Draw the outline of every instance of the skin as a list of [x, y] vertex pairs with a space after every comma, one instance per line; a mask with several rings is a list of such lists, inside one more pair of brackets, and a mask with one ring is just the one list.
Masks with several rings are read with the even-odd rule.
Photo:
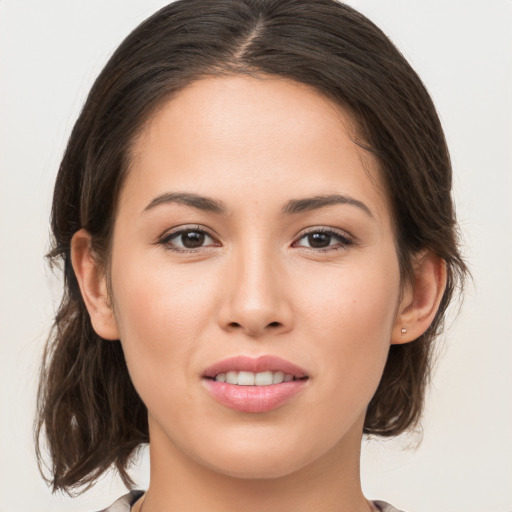
[[[201, 79], [178, 93], [155, 113], [136, 141], [129, 174], [121, 192], [112, 241], [110, 285], [90, 249], [89, 236], [83, 229], [73, 237], [73, 264], [96, 332], [106, 339], [120, 339], [133, 383], [149, 411], [151, 482], [144, 503], [144, 512], [181, 510], [214, 511], [367, 511], [371, 509], [361, 490], [359, 470], [360, 445], [365, 412], [382, 374], [390, 344], [415, 340], [432, 322], [444, 289], [443, 261], [427, 252], [415, 256], [415, 284], [401, 284], [390, 211], [376, 161], [351, 140], [357, 134], [351, 119], [340, 107], [305, 85], [274, 77], [233, 76]], [[303, 391], [280, 408], [266, 413], [242, 413], [227, 408], [213, 400], [201, 383], [202, 372], [216, 361], [236, 355], [256, 356], [274, 354], [307, 370], [309, 380]], [[223, 202], [228, 213], [219, 214], [168, 201], [147, 207], [164, 193], [191, 192]], [[282, 212], [287, 201], [335, 193], [362, 204], [335, 204], [290, 215]], [[187, 249], [181, 236], [170, 238], [168, 233], [183, 229], [207, 231], [202, 247]], [[337, 235], [324, 235], [322, 247], [311, 247], [314, 239], [305, 235], [326, 228]]]

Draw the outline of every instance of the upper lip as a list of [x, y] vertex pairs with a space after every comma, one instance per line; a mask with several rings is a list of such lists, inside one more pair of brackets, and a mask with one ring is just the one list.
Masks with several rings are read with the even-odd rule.
[[270, 355], [265, 355], [255, 358], [244, 356], [237, 356], [225, 359], [218, 362], [207, 368], [203, 373], [203, 377], [209, 378], [213, 378], [220, 373], [225, 373], [229, 371], [246, 371], [256, 373], [268, 371], [280, 371], [286, 374], [290, 374], [296, 378], [302, 378], [307, 377], [307, 372], [303, 369], [292, 363], [279, 357]]

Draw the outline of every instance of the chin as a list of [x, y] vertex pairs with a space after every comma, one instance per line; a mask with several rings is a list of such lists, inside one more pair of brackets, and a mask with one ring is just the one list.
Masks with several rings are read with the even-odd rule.
[[257, 459], [234, 457], [230, 460], [222, 461], [222, 464], [209, 465], [209, 468], [220, 474], [235, 478], [251, 480], [273, 479], [277, 479], [285, 477], [301, 469], [307, 463], [293, 460], [280, 461], [276, 464], [274, 460], [270, 461], [265, 457], [268, 460], [262, 460], [261, 454]]
[[284, 477], [300, 470], [311, 463], [330, 448], [326, 446], [320, 446], [313, 444], [309, 446], [303, 442], [299, 442], [290, 437], [287, 441], [271, 442], [268, 438], [259, 442], [253, 438], [251, 442], [225, 443], [215, 446], [210, 446], [209, 450], [200, 454], [196, 461], [203, 465], [220, 474], [231, 477], [243, 479], [276, 479]]

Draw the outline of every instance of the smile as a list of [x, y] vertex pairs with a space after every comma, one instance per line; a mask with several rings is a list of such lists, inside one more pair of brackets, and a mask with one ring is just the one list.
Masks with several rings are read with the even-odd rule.
[[[218, 361], [203, 372], [202, 377], [240, 385], [268, 385], [280, 382], [274, 382], [274, 377], [278, 381], [282, 377], [284, 382], [295, 379], [301, 379], [308, 376], [306, 371], [295, 364], [276, 356], [270, 355], [263, 355], [256, 358], [240, 355]], [[256, 383], [256, 379], [261, 380], [262, 383]], [[225, 376], [227, 380], [220, 380]], [[253, 383], [250, 379], [254, 379]]]
[[207, 369], [202, 376], [202, 382], [209, 395], [220, 405], [239, 412], [254, 413], [264, 413], [278, 408], [286, 404], [308, 387], [309, 377], [303, 369], [292, 363], [276, 356], [267, 355], [256, 358], [237, 356], [220, 361]]
[[280, 384], [284, 382], [288, 382], [299, 379], [290, 374], [286, 374], [281, 371], [271, 372], [273, 371], [268, 371], [256, 373], [247, 371], [231, 371], [217, 374], [214, 379], [217, 382], [223, 382], [240, 386], [268, 386], [274, 384]]

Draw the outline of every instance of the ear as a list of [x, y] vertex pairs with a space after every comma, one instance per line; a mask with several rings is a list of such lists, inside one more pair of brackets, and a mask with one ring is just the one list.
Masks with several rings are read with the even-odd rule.
[[446, 261], [430, 251], [423, 251], [413, 257], [414, 282], [406, 286], [398, 311], [391, 337], [391, 344], [402, 344], [415, 340], [425, 332], [432, 322], [437, 312], [446, 287]]
[[73, 237], [71, 243], [71, 258], [74, 271], [77, 278], [81, 293], [89, 314], [93, 328], [98, 335], [104, 339], [113, 340], [119, 339], [119, 333], [114, 313], [109, 300], [105, 274], [103, 267], [93, 253], [90, 234], [86, 230], [80, 229]]

